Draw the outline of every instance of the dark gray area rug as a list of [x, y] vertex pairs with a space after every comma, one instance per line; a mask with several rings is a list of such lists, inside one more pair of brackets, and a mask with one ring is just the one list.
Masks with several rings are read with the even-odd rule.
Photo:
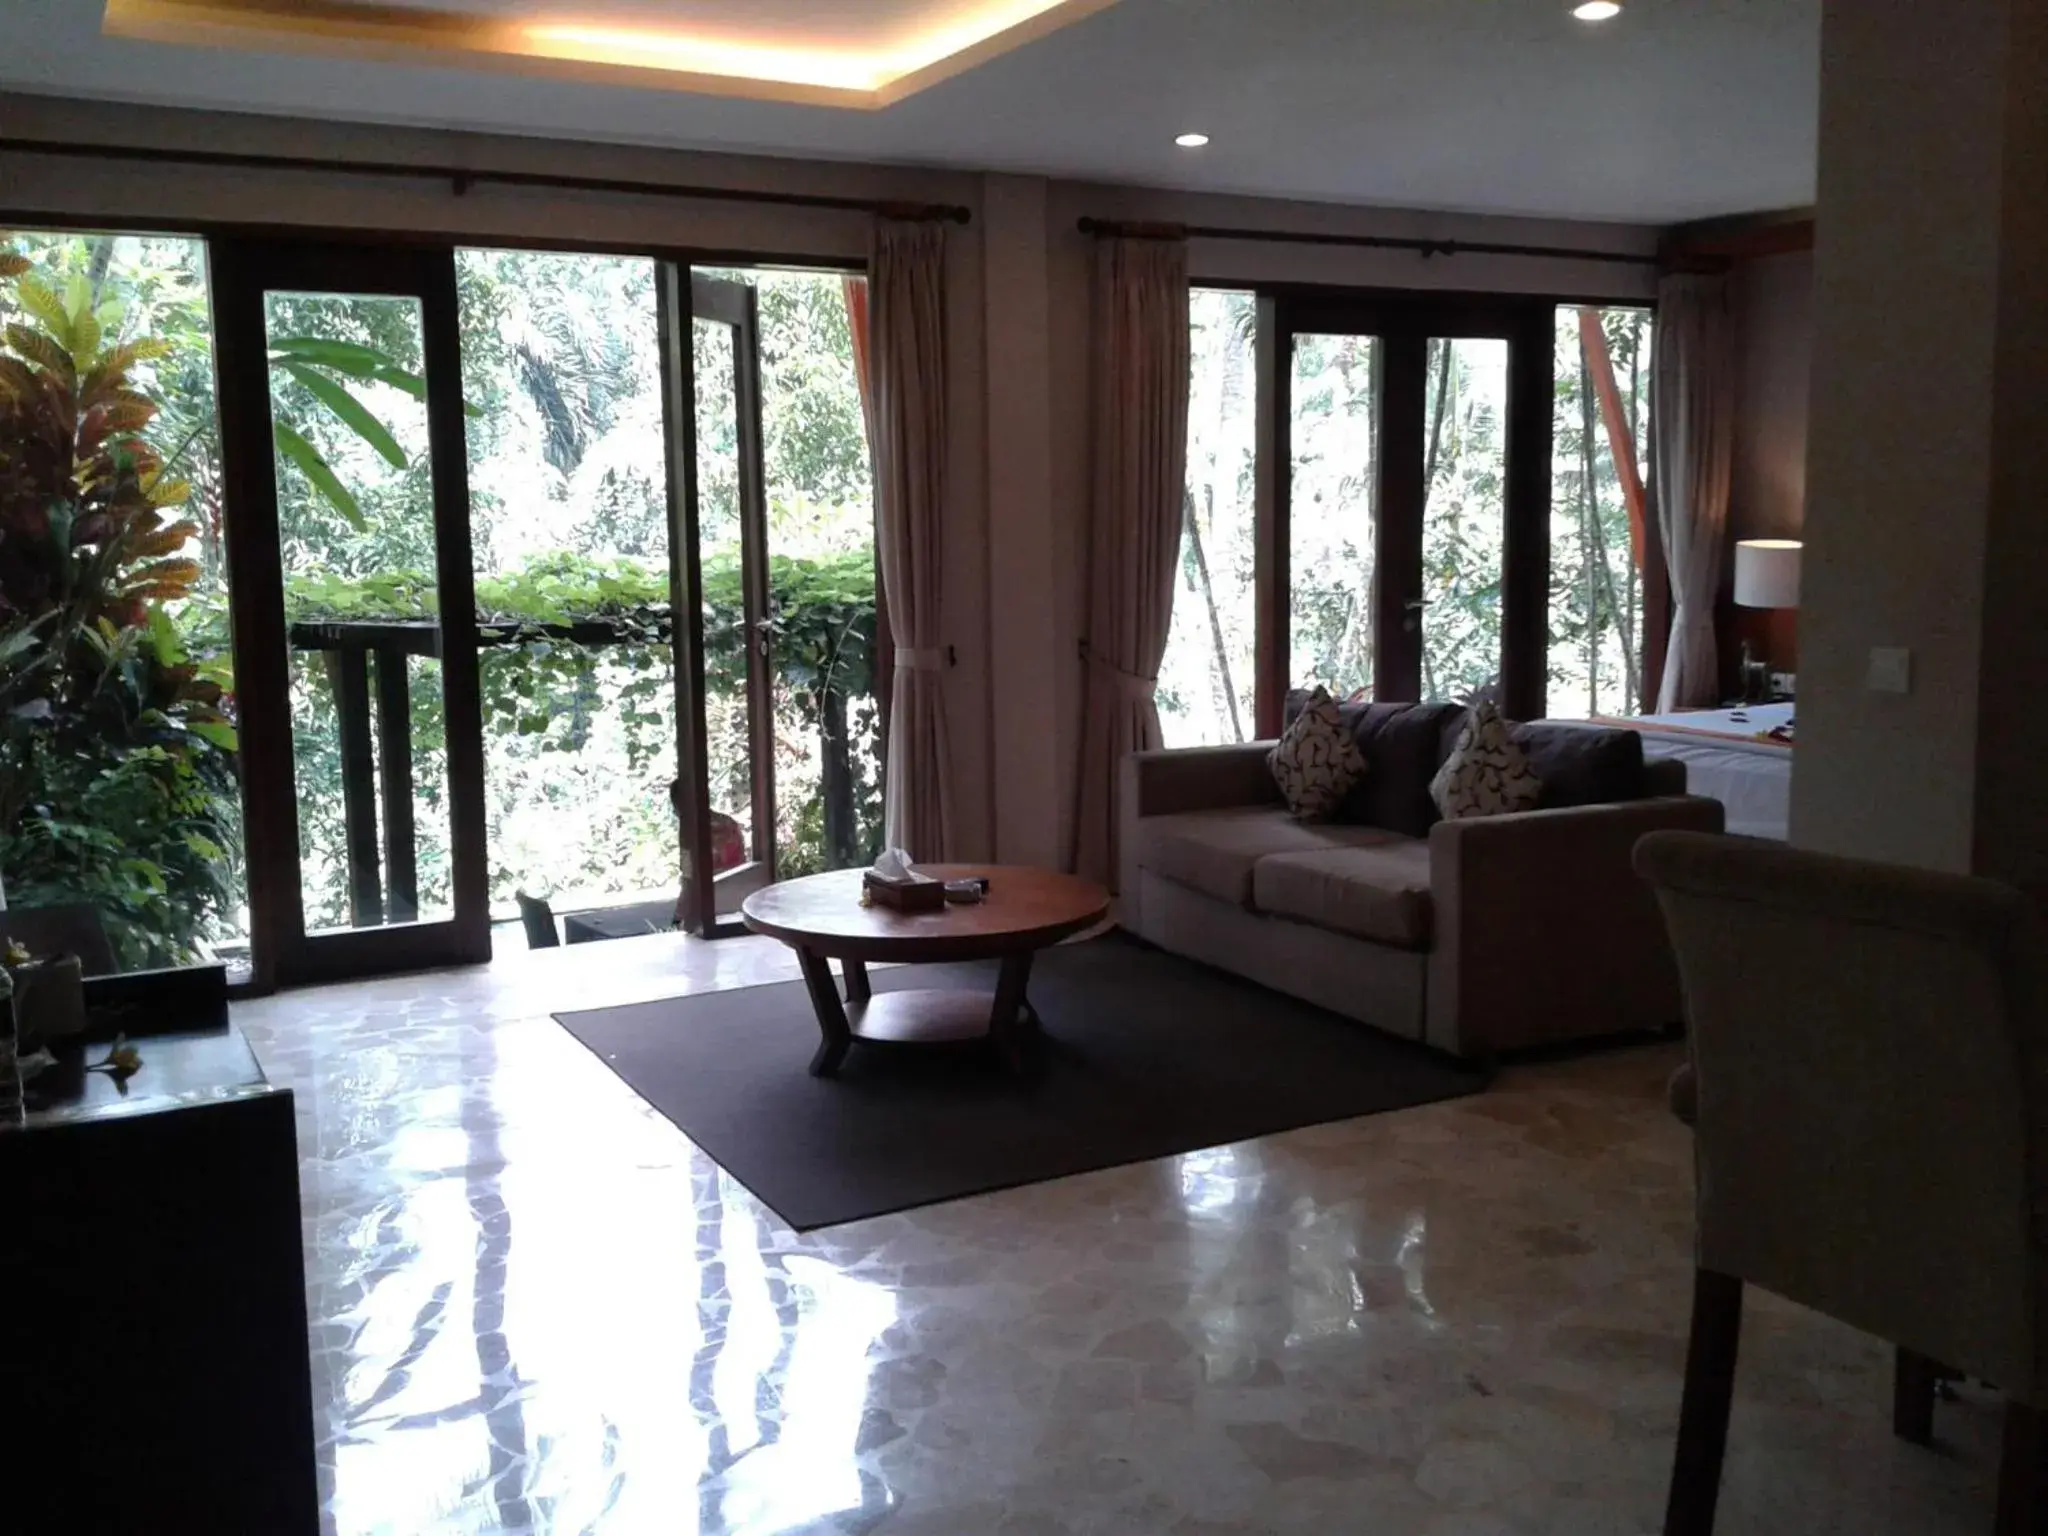
[[[927, 1204], [1458, 1096], [1483, 1087], [1483, 1073], [1320, 1009], [1122, 937], [1113, 936], [1041, 953], [1029, 986], [1044, 1029], [1026, 1074], [1008, 1075], [985, 1048], [903, 1049], [856, 1044], [836, 1080], [814, 1079], [807, 1070], [819, 1033], [802, 983], [777, 984], [555, 1016], [561, 1023], [734, 1177], [798, 1231], [828, 1226]], [[874, 970], [874, 989], [969, 985], [993, 993], [996, 966], [978, 963]]]

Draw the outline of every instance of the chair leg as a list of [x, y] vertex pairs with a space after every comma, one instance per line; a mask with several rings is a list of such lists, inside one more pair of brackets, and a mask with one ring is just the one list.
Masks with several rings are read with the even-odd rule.
[[2008, 1400], [2005, 1411], [2003, 1445], [2001, 1454], [1995, 1536], [2048, 1536], [2048, 1412]]
[[1692, 1317], [1679, 1431], [1664, 1528], [1665, 1536], [1709, 1536], [1713, 1529], [1727, 1435], [1739, 1341], [1743, 1285], [1740, 1279], [1705, 1269], [1696, 1269]]
[[1935, 1401], [1941, 1368], [1933, 1359], [1899, 1347], [1895, 1356], [1894, 1397], [1894, 1435], [1915, 1444], [1928, 1445], [1932, 1443]]

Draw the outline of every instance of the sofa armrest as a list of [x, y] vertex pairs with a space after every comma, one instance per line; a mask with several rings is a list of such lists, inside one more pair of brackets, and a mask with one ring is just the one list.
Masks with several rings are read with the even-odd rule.
[[1278, 804], [1282, 798], [1265, 760], [1274, 743], [1263, 741], [1227, 746], [1141, 751], [1128, 754], [1121, 765], [1118, 837], [1120, 917], [1127, 929], [1140, 932], [1138, 872], [1136, 866], [1137, 824], [1142, 818], [1249, 805]]
[[1459, 1055], [1476, 1056], [1588, 1036], [1664, 1026], [1678, 1021], [1683, 1011], [1675, 962], [1654, 894], [1631, 868], [1633, 846], [1645, 833], [1666, 828], [1720, 832], [1724, 808], [1712, 798], [1677, 796], [1437, 823], [1430, 834], [1431, 880], [1437, 927], [1429, 980], [1427, 1039]]
[[1121, 811], [1125, 819], [1280, 802], [1281, 795], [1266, 762], [1274, 742], [1265, 741], [1227, 746], [1141, 751], [1127, 755], [1123, 764]]

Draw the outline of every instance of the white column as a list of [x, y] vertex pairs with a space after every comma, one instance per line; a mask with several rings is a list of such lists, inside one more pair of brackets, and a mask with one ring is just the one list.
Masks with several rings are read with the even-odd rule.
[[[1793, 795], [1793, 842], [1824, 850], [2036, 882], [2048, 879], [2048, 801], [2036, 784], [2048, 741], [2040, 694], [2048, 673], [2048, 434], [2041, 413], [2048, 396], [2048, 189], [2041, 177], [2048, 141], [2041, 68], [2048, 10], [2039, 0], [1975, 0], [1969, 5], [1927, 5], [1924, 0], [1829, 0], [1825, 10], [1815, 284], [1815, 342], [1800, 635], [1800, 734]], [[1910, 652], [1908, 691], [1885, 688], [1882, 651]]]

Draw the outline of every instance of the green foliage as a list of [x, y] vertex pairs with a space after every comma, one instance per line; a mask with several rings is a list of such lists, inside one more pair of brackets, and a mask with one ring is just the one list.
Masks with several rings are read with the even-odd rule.
[[1468, 699], [1497, 683], [1501, 666], [1506, 447], [1504, 432], [1508, 348], [1503, 342], [1430, 340], [1425, 417], [1429, 427], [1425, 448], [1426, 493], [1423, 534], [1422, 695], [1427, 699]]
[[[1554, 457], [1549, 609], [1549, 678], [1551, 713], [1629, 713], [1643, 707], [1643, 578], [1636, 561], [1626, 501], [1581, 338], [1579, 309], [1562, 307], [1558, 312], [1553, 409]], [[1613, 371], [1626, 434], [1633, 441], [1638, 474], [1649, 474], [1649, 383], [1653, 328], [1650, 310], [1613, 308], [1595, 311]]]
[[[390, 465], [402, 471], [409, 467], [409, 455], [385, 424], [341, 379], [369, 380], [389, 385], [423, 403], [427, 395], [424, 377], [400, 365], [389, 353], [372, 346], [307, 336], [273, 337], [269, 344], [272, 371], [293, 380], [311, 398]], [[368, 531], [361, 505], [327, 460], [296, 425], [281, 416], [272, 423], [276, 448], [357, 532]]]
[[[675, 701], [667, 638], [668, 505], [651, 261], [464, 249], [456, 259], [478, 615], [514, 641], [481, 652], [492, 889], [621, 891], [674, 884], [678, 857], [665, 788], [674, 771]], [[878, 723], [873, 691], [872, 543], [865, 445], [838, 275], [754, 272], [762, 318], [771, 550], [776, 550], [773, 685], [781, 868], [792, 872], [862, 856], [880, 834]], [[265, 300], [274, 417], [303, 444], [278, 443], [279, 532], [289, 618], [429, 615], [436, 607], [434, 512], [418, 305], [388, 296], [271, 293]], [[142, 436], [163, 461], [162, 479], [185, 481], [198, 574], [183, 598], [158, 600], [207, 678], [225, 684], [229, 654], [221, 477], [203, 245], [172, 237], [26, 234], [16, 240], [60, 299], [82, 285], [106, 334], [158, 336], [165, 347], [134, 360], [130, 384], [158, 408]], [[741, 600], [735, 564], [736, 446], [730, 352], [701, 358], [700, 414], [713, 798], [736, 811], [746, 784]], [[303, 888], [311, 925], [345, 924], [338, 727], [321, 655], [303, 650], [294, 654], [290, 695]], [[422, 898], [430, 912], [449, 895], [446, 741], [438, 661], [415, 656], [408, 666]], [[229, 899], [194, 913], [194, 931], [221, 938], [239, 904], [239, 839], [227, 837], [217, 869]], [[819, 778], [828, 739], [849, 764], [851, 814], [826, 816]], [[600, 617], [624, 643], [587, 647], [542, 629]], [[188, 734], [220, 751], [215, 767], [232, 774], [230, 723], [191, 720]], [[0, 281], [0, 324], [34, 319]], [[116, 787], [100, 786], [94, 812], [107, 811]], [[229, 797], [213, 806], [232, 828]]]
[[55, 280], [7, 260], [14, 284], [0, 363], [0, 871], [12, 900], [27, 905], [86, 900], [99, 908], [120, 959], [129, 966], [184, 961], [228, 906], [235, 830], [234, 728], [226, 713], [221, 669], [189, 654], [166, 607], [189, 599], [203, 571], [186, 552], [200, 528], [170, 512], [190, 494], [147, 435], [159, 412], [154, 401], [133, 387], [130, 370], [165, 353], [163, 342], [138, 338], [114, 344], [126, 312], [84, 271]]
[[[477, 612], [486, 644], [480, 669], [487, 743], [522, 740], [523, 751], [574, 757], [590, 748], [596, 719], [606, 716], [622, 729], [626, 772], [673, 763], [675, 732], [666, 565], [624, 557], [601, 559], [558, 550], [477, 582]], [[814, 742], [821, 755], [846, 762], [852, 799], [850, 824], [834, 845], [828, 841], [822, 796], [785, 805], [790, 825], [780, 851], [784, 871], [799, 873], [870, 859], [879, 844], [881, 805], [875, 678], [876, 601], [872, 555], [860, 552], [820, 559], [771, 556], [768, 625], [778, 739]], [[433, 580], [425, 571], [393, 570], [355, 579], [315, 570], [288, 577], [285, 602], [291, 621], [421, 618], [437, 611]], [[743, 709], [746, 683], [744, 602], [736, 550], [715, 554], [703, 567], [706, 683], [714, 723]], [[294, 710], [301, 783], [339, 782], [331, 697], [309, 667]], [[302, 799], [301, 822], [319, 829], [301, 851], [310, 863], [331, 865], [340, 834], [334, 794], [314, 793]], [[429, 763], [444, 739], [440, 694], [414, 688], [414, 751]], [[596, 620], [609, 631], [601, 641], [581, 641], [559, 631]], [[738, 804], [742, 786], [728, 784], [729, 803]], [[339, 921], [338, 890], [329, 917]]]

